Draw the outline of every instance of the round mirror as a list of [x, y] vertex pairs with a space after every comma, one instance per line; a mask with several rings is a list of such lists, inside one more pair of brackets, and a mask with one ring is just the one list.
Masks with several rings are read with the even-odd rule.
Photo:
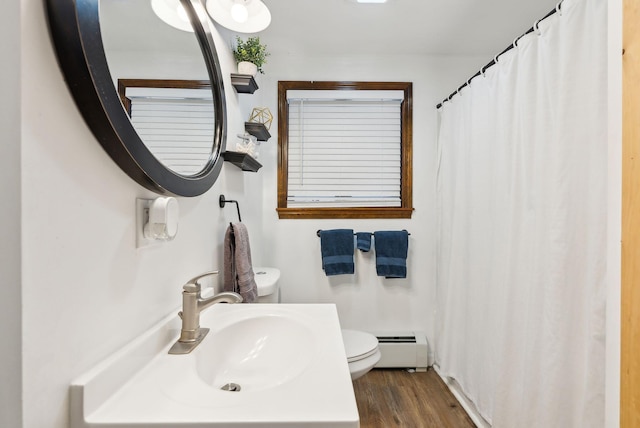
[[[140, 0], [116, 1], [101, 1], [100, 8], [100, 24], [103, 44], [110, 73], [124, 107], [141, 139], [148, 149], [164, 166], [177, 173], [186, 176], [198, 175], [206, 166], [213, 152], [215, 113], [208, 74], [199, 45], [185, 11], [178, 2], [172, 11], [167, 0]], [[172, 18], [178, 22], [169, 21], [172, 25], [161, 19], [152, 8], [153, 4], [166, 7], [163, 15], [164, 19]]]
[[[224, 91], [220, 68], [205, 9], [201, 0], [179, 0], [195, 33], [175, 29], [161, 20], [152, 12], [150, 0], [81, 0], [71, 1], [47, 0], [50, 25], [60, 64], [76, 103], [100, 144], [124, 171], [141, 185], [158, 193], [185, 196], [197, 196], [207, 191], [218, 177], [223, 161], [221, 154], [226, 138], [226, 113]], [[122, 98], [118, 95], [118, 85], [127, 82]], [[138, 112], [156, 109], [153, 118]]]

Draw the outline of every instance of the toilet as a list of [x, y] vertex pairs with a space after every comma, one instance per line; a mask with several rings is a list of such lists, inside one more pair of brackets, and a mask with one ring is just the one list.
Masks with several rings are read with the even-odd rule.
[[[380, 359], [381, 355], [378, 345], [378, 340], [374, 335], [365, 332], [347, 329], [342, 329], [342, 337], [350, 373], [352, 381], [359, 378], [371, 370]], [[280, 270], [276, 268], [266, 267], [254, 267], [255, 280], [257, 285], [258, 293], [258, 299], [257, 303], [280, 303], [281, 299], [280, 290], [278, 282], [280, 277]]]
[[281, 299], [279, 285], [278, 283], [280, 275], [280, 270], [276, 268], [266, 267], [254, 267], [254, 277], [257, 285], [258, 297], [258, 303], [280, 303]]
[[351, 379], [354, 380], [369, 372], [380, 359], [381, 355], [378, 345], [378, 340], [374, 335], [365, 332], [347, 329], [342, 329], [342, 335], [348, 362]]

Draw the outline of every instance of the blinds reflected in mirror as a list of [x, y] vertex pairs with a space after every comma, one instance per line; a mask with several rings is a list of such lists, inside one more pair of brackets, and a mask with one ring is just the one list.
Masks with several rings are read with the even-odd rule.
[[152, 88], [127, 88], [126, 94], [130, 104], [130, 115], [132, 123], [144, 143], [157, 159], [174, 172], [186, 176], [196, 175], [206, 166], [212, 153], [212, 145], [214, 138], [214, 110], [210, 90], [200, 89]]
[[[295, 93], [308, 91], [288, 91], [289, 113], [288, 156], [288, 207], [401, 207], [401, 112], [402, 92], [388, 91], [383, 95], [391, 98], [380, 97], [380, 91], [339, 91], [340, 100], [329, 94], [324, 98], [307, 98], [295, 97]], [[335, 97], [337, 91], [313, 91], [314, 97], [320, 92], [332, 92]], [[365, 92], [374, 92], [366, 97]]]

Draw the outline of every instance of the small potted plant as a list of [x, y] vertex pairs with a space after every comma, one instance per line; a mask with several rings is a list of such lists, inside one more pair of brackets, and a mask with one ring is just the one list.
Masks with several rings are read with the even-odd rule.
[[255, 76], [257, 72], [264, 74], [262, 67], [266, 62], [266, 58], [269, 54], [266, 50], [266, 45], [261, 44], [258, 36], [250, 37], [245, 41], [237, 36], [236, 39], [236, 46], [233, 52], [235, 60], [238, 64], [238, 73]]

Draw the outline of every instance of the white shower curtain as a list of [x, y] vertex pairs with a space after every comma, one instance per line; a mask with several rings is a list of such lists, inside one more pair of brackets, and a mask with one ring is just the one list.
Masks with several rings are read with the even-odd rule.
[[456, 380], [487, 421], [500, 428], [604, 427], [604, 353], [606, 229], [606, 108], [606, 0], [564, 0], [560, 12], [539, 23], [539, 31], [523, 37], [511, 51], [499, 57], [498, 62], [440, 108], [438, 187], [437, 191], [439, 223], [438, 256], [438, 321], [436, 343], [436, 361], [441, 373]]

